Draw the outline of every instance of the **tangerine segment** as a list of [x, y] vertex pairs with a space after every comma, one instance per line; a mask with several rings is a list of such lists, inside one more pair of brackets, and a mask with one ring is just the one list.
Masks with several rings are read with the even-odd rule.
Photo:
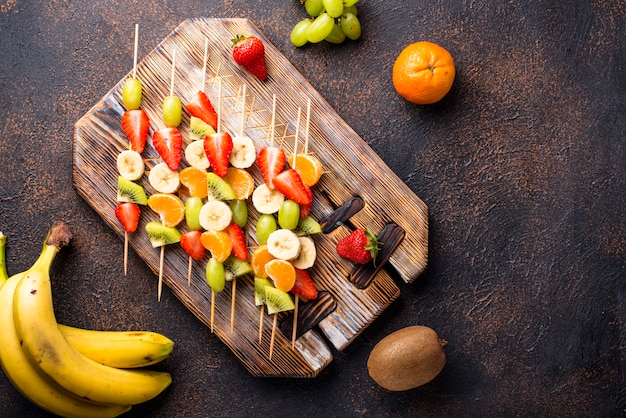
[[227, 174], [223, 178], [226, 182], [230, 184], [235, 193], [237, 200], [244, 200], [251, 196], [254, 190], [255, 185], [253, 177], [247, 170], [230, 166], [227, 170]]
[[455, 76], [455, 67], [453, 59], [449, 52], [441, 46], [430, 42], [420, 41], [409, 45], [404, 48], [395, 60], [392, 72], [392, 79], [394, 87], [399, 94], [411, 103], [420, 104], [432, 104], [443, 98], [451, 89]]
[[150, 196], [147, 203], [150, 208], [158, 214], [159, 214], [161, 222], [168, 227], [173, 227], [179, 224], [184, 219], [185, 213], [185, 205], [179, 197], [173, 194], [158, 193]]
[[265, 267], [267, 263], [275, 259], [268, 250], [267, 245], [262, 245], [255, 248], [251, 256], [250, 261], [255, 277], [263, 278], [267, 278], [268, 274]]
[[206, 231], [201, 234], [201, 242], [205, 249], [209, 250], [213, 258], [220, 262], [224, 262], [230, 255], [232, 251], [233, 244], [229, 234], [224, 231]]
[[319, 181], [323, 173], [323, 167], [318, 158], [310, 154], [297, 154], [294, 162], [294, 155], [290, 155], [288, 161], [289, 165], [297, 171], [300, 176], [303, 183], [307, 186], [312, 187]]
[[183, 169], [179, 172], [179, 178], [181, 183], [189, 190], [190, 196], [197, 197], [202, 199], [207, 197], [208, 193], [206, 171], [200, 169], [196, 167], [191, 166]]
[[278, 259], [274, 259], [265, 264], [265, 269], [269, 278], [273, 281], [276, 288], [284, 291], [288, 291], [292, 289], [295, 283], [296, 277], [296, 272], [294, 266], [289, 261]]

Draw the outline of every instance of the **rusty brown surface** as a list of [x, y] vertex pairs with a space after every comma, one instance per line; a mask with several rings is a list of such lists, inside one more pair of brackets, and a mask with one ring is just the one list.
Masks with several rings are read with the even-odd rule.
[[[9, 274], [24, 270], [34, 261], [52, 221], [62, 219], [70, 225], [76, 238], [56, 259], [53, 286], [58, 320], [71, 325], [101, 329], [143, 328], [163, 332], [177, 343], [174, 356], [158, 367], [173, 373], [175, 385], [160, 400], [134, 408], [129, 416], [307, 416], [618, 416], [625, 411], [624, 304], [626, 269], [626, 180], [626, 88], [624, 31], [626, 9], [624, 1], [525, 1], [359, 2], [364, 31], [361, 40], [337, 46], [323, 44], [297, 49], [289, 44], [288, 31], [304, 14], [298, 1], [182, 1], [174, 2], [134, 2], [10, 1], [0, 4], [0, 199], [0, 228], [8, 237], [7, 262]], [[160, 303], [156, 302], [156, 276], [132, 253], [129, 276], [122, 275], [122, 242], [72, 189], [72, 124], [131, 69], [133, 24], [143, 27], [139, 55], [145, 55], [185, 18], [196, 17], [249, 17], [339, 113], [429, 207], [429, 268], [415, 284], [398, 283], [402, 296], [315, 379], [261, 379], [251, 377], [227, 349], [166, 290]], [[413, 324], [429, 325], [447, 340], [448, 364], [432, 383], [406, 393], [386, 393], [367, 376], [366, 361], [372, 347], [391, 331]], [[458, 74], [451, 93], [437, 105], [418, 107], [405, 102], [394, 92], [389, 75], [394, 58], [406, 44], [423, 38], [445, 46], [455, 58]], [[0, 378], [0, 416], [46, 416], [23, 398], [2, 374]]]

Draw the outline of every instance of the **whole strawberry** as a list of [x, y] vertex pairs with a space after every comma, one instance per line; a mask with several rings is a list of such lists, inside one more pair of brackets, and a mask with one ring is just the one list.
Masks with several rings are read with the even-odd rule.
[[253, 35], [247, 37], [243, 35], [238, 35], [232, 40], [233, 44], [233, 58], [235, 61], [261, 80], [265, 80], [267, 77], [267, 70], [263, 43], [260, 39]]
[[371, 261], [375, 263], [377, 254], [379, 249], [379, 244], [375, 235], [369, 227], [367, 228], [361, 228], [354, 231], [349, 235], [339, 240], [336, 247], [337, 253], [342, 257], [359, 264], [365, 264]]

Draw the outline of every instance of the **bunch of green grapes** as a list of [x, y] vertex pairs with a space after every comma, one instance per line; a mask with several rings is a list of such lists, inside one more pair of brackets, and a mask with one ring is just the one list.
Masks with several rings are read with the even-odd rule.
[[302, 0], [306, 11], [309, 16], [298, 22], [293, 28], [290, 35], [290, 39], [293, 45], [297, 47], [301, 47], [308, 43], [318, 43], [325, 40], [332, 43], [339, 44], [348, 39], [355, 40], [359, 38], [361, 34], [361, 28], [356, 5], [359, 0]]

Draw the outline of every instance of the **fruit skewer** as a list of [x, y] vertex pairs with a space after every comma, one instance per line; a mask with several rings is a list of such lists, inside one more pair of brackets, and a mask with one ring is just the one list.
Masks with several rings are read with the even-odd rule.
[[[163, 278], [163, 270], [165, 251], [165, 245], [180, 242], [182, 234], [174, 228], [184, 217], [184, 206], [178, 197], [172, 194], [179, 188], [179, 177], [178, 170], [182, 157], [182, 136], [178, 128], [182, 118], [182, 106], [180, 100], [174, 94], [174, 88], [176, 57], [176, 51], [174, 51], [172, 57], [171, 77], [169, 95], [164, 99], [162, 107], [163, 118], [166, 126], [154, 133], [153, 142], [155, 147], [164, 162], [159, 164], [151, 170], [150, 180], [153, 185], [166, 183], [169, 188], [161, 189], [155, 187], [164, 200], [169, 199], [178, 210], [176, 220], [167, 223], [163, 212], [159, 213], [163, 228], [168, 228], [169, 234], [174, 239], [156, 239], [154, 234], [149, 234], [153, 247], [160, 247], [160, 252], [158, 282], [158, 302], [161, 298]], [[160, 181], [152, 175], [158, 171], [168, 180]], [[168, 179], [174, 179], [171, 183]], [[165, 234], [165, 230], [160, 231]]]
[[[136, 78], [137, 68], [138, 34], [138, 24], [135, 24], [133, 76], [126, 80], [122, 89], [122, 99], [125, 109], [121, 122], [122, 128], [129, 140], [128, 149], [120, 153], [117, 158], [117, 168], [121, 176], [131, 181], [139, 180], [144, 174], [144, 163], [141, 153], [144, 149], [149, 129], [149, 118], [144, 110], [140, 108], [142, 96], [142, 82]], [[141, 211], [137, 202], [120, 202], [116, 207], [115, 212], [116, 216], [124, 228], [124, 251], [123, 255], [124, 275], [127, 275], [128, 261], [129, 234], [136, 231]]]
[[[298, 315], [299, 299], [299, 295], [295, 293], [294, 304], [294, 310], [292, 328], [291, 345], [292, 349], [295, 349], [295, 344], [297, 332]], [[294, 156], [292, 168], [295, 170], [296, 168], [298, 143], [299, 133], [300, 120], [301, 116], [301, 109], [302, 108], [298, 107], [298, 112], [296, 126], [294, 144]]]
[[[185, 215], [188, 226], [190, 230], [184, 234], [181, 242], [181, 246], [188, 255], [187, 284], [189, 288], [191, 284], [193, 260], [200, 260], [204, 258], [206, 252], [201, 242], [201, 226], [199, 222], [199, 213], [203, 203], [201, 198], [206, 197], [206, 176], [204, 163], [197, 164], [181, 170], [181, 182], [185, 184], [182, 178], [186, 171], [192, 172], [205, 173], [204, 186], [205, 190], [200, 193], [192, 188], [192, 184], [187, 184], [191, 196], [185, 201]], [[203, 66], [200, 86], [197, 95], [204, 95], [204, 89], [206, 74], [208, 54], [208, 38], [205, 38]], [[184, 107], [199, 115], [198, 107], [192, 102]], [[190, 136], [196, 135], [200, 136], [198, 130], [192, 129]], [[202, 128], [210, 130], [206, 132], [214, 132], [212, 126]], [[201, 153], [204, 154], [203, 141], [198, 141], [202, 148]], [[186, 148], [185, 153], [188, 160], [198, 161], [188, 156]], [[205, 154], [203, 160], [207, 160]], [[192, 119], [197, 117], [192, 115]], [[207, 123], [203, 119], [202, 122]]]

